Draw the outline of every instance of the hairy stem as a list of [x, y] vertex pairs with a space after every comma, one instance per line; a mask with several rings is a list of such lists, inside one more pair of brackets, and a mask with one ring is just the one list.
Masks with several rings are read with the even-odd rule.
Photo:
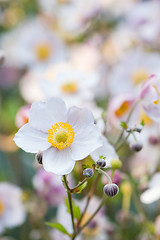
[[88, 182], [88, 178], [83, 179], [78, 185], [77, 185], [73, 188], [72, 188], [69, 190], [73, 193], [75, 193], [77, 188], [79, 188], [82, 184], [83, 186], [83, 182], [84, 184], [87, 180]]
[[[140, 101], [141, 100], [137, 100], [133, 105], [129, 114], [126, 121], [126, 125], [128, 123], [131, 117], [133, 112]], [[120, 141], [123, 136], [125, 129], [123, 128], [120, 134], [120, 135], [117, 140], [115, 144], [114, 145], [115, 148], [117, 145]]]
[[101, 176], [101, 174], [98, 174], [96, 179], [93, 185], [92, 186], [92, 187], [88, 195], [88, 196], [87, 200], [86, 205], [82, 213], [77, 225], [79, 227], [80, 224], [86, 212], [90, 201], [94, 193], [99, 180]]
[[67, 182], [66, 176], [64, 174], [63, 178], [64, 182], [67, 192], [68, 199], [70, 210], [71, 218], [72, 222], [73, 232], [75, 235], [76, 229], [75, 229], [74, 216], [72, 202], [71, 190], [70, 189]]

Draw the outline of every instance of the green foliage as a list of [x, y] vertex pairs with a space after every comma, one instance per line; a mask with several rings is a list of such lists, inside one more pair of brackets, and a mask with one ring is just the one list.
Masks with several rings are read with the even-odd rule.
[[[80, 218], [81, 214], [79, 206], [76, 206], [74, 202], [72, 200], [73, 213], [75, 218], [78, 219]], [[69, 202], [67, 198], [66, 197], [65, 201], [67, 209], [67, 212], [70, 213], [70, 211]]]
[[71, 236], [68, 232], [64, 227], [64, 226], [59, 223], [56, 223], [46, 222], [46, 225], [56, 229], [65, 234], [66, 236], [67, 234], [70, 238]]
[[87, 181], [85, 182], [81, 185], [72, 191], [72, 193], [81, 193], [83, 189], [84, 190], [85, 189], [87, 185]]
[[120, 125], [123, 129], [127, 129], [129, 127], [127, 125], [123, 120], [120, 124]]

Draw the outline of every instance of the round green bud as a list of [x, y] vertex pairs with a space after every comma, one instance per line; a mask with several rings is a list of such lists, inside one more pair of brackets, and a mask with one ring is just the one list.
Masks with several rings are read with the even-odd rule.
[[122, 164], [121, 160], [117, 159], [114, 159], [111, 161], [111, 165], [112, 169], [120, 169], [122, 165]]

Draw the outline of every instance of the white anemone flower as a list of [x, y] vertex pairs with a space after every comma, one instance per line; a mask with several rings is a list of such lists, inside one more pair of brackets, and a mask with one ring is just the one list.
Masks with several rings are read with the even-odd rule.
[[91, 153], [90, 155], [94, 161], [98, 161], [98, 160], [102, 155], [105, 159], [106, 163], [106, 167], [111, 167], [111, 161], [114, 159], [119, 159], [119, 158], [113, 146], [108, 142], [107, 138], [103, 137], [102, 136], [103, 141], [103, 145]]
[[160, 199], [160, 186], [159, 188], [160, 182], [160, 172], [159, 172], [155, 174], [151, 179], [149, 183], [149, 189], [148, 189], [142, 193], [140, 198], [142, 202], [146, 204], [150, 204]]
[[21, 148], [27, 152], [33, 153], [37, 153], [39, 151], [43, 151], [43, 164], [45, 171], [52, 172], [58, 175], [62, 175], [70, 173], [74, 167], [76, 160], [81, 160], [88, 156], [89, 154], [102, 145], [102, 140], [101, 135], [98, 129], [94, 123], [94, 118], [91, 112], [87, 108], [70, 107], [68, 111], [67, 110], [64, 101], [58, 98], [52, 98], [44, 102], [37, 102], [32, 104], [29, 114], [29, 122], [22, 127], [15, 136], [14, 140], [17, 145]]
[[16, 186], [6, 182], [1, 182], [0, 185], [0, 233], [1, 233], [7, 228], [13, 228], [23, 223], [25, 219], [25, 212], [24, 207], [22, 203], [22, 192], [20, 188]]

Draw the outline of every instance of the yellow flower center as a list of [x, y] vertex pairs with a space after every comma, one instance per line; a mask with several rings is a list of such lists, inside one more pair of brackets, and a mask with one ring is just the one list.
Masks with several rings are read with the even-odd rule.
[[130, 108], [131, 104], [129, 101], [124, 101], [119, 108], [115, 111], [115, 115], [119, 118], [120, 118], [127, 113]]
[[4, 205], [2, 201], [0, 199], [0, 215], [2, 215], [4, 211]]
[[52, 144], [52, 146], [60, 150], [66, 148], [70, 147], [72, 144], [74, 140], [74, 134], [75, 136], [74, 130], [71, 125], [66, 123], [60, 122], [58, 123], [56, 123], [52, 128], [48, 130], [48, 142]]
[[132, 75], [132, 79], [134, 84], [137, 85], [147, 80], [149, 76], [149, 74], [147, 70], [143, 69], [138, 69], [134, 71]]
[[77, 92], [78, 88], [77, 82], [75, 81], [71, 81], [67, 83], [62, 85], [61, 88], [64, 93], [71, 94]]
[[43, 61], [47, 60], [50, 56], [50, 50], [51, 50], [48, 44], [42, 43], [44, 44], [41, 44], [37, 45], [35, 51], [36, 49], [36, 55], [38, 59], [38, 60]]

